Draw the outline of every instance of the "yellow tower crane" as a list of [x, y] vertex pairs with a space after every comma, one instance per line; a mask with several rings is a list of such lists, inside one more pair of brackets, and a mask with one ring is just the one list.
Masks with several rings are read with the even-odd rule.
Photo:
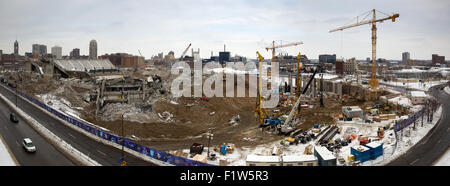
[[[359, 20], [359, 15], [357, 18], [357, 22], [354, 24], [349, 25], [340, 27], [329, 31], [331, 34], [331, 32], [342, 31], [342, 30], [367, 24], [372, 24], [372, 73], [371, 78], [369, 82], [371, 89], [375, 91], [378, 87], [379, 83], [377, 78], [376, 77], [376, 42], [377, 36], [376, 32], [377, 30], [376, 23], [378, 22], [382, 22], [386, 20], [392, 20], [392, 22], [395, 22], [395, 19], [399, 17], [399, 14], [397, 14], [389, 15], [374, 9], [366, 13], [365, 19], [364, 17], [363, 20]], [[378, 12], [386, 15], [389, 16], [384, 18], [378, 19], [376, 18], [376, 12]], [[371, 12], [372, 14], [372, 19], [366, 20], [365, 20], [370, 14]]]
[[264, 59], [264, 58], [258, 51], [256, 52], [258, 57], [257, 58], [259, 62], [259, 70], [258, 87], [258, 96], [256, 112], [258, 113], [259, 117], [259, 124], [262, 124], [265, 116], [268, 115], [267, 111], [263, 108], [262, 107], [262, 62]]
[[299, 51], [297, 58], [297, 67], [296, 72], [297, 70], [296, 85], [296, 96], [298, 97], [300, 94], [300, 84], [301, 86], [300, 77], [300, 73], [302, 66], [301, 62], [300, 64], [300, 59], [301, 55]]
[[266, 47], [267, 52], [268, 50], [272, 50], [272, 62], [275, 62], [276, 60], [275, 56], [276, 54], [275, 49], [280, 48], [292, 46], [296, 46], [304, 43], [302, 42], [298, 42], [281, 45], [277, 45], [276, 47], [275, 42], [276, 41], [273, 41], [272, 46], [273, 47]]

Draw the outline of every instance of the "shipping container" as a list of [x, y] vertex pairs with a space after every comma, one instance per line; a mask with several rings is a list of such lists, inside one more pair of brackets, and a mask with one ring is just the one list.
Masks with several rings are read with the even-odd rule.
[[369, 143], [365, 145], [363, 145], [370, 149], [370, 155], [372, 160], [374, 160], [379, 157], [383, 155], [383, 145], [381, 143], [377, 142], [373, 142]]

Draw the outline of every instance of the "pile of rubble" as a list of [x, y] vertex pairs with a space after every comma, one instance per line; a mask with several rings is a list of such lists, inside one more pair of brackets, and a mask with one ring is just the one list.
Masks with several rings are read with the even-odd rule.
[[155, 113], [151, 112], [151, 105], [141, 104], [133, 104], [115, 103], [111, 103], [104, 106], [98, 116], [98, 119], [102, 121], [114, 121], [121, 120], [123, 114], [123, 119], [128, 121], [142, 123], [151, 123], [155, 121], [158, 117]]

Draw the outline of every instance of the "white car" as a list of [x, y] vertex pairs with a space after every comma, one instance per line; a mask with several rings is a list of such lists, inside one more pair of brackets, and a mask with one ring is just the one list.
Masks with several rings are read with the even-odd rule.
[[23, 146], [25, 149], [26, 150], [29, 152], [35, 152], [36, 150], [36, 148], [32, 142], [31, 139], [27, 138], [23, 139]]

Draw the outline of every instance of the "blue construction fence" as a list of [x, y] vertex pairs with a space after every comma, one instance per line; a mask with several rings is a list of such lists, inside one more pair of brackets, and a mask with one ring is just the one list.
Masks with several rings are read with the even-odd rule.
[[[426, 104], [421, 110], [412, 115], [408, 118], [399, 122], [397, 122], [394, 126], [394, 132], [398, 132], [399, 131], [406, 127], [407, 127], [413, 123], [418, 119], [424, 114], [425, 114], [426, 110], [428, 106]], [[429, 110], [436, 110], [439, 105], [438, 103], [432, 102], [431, 107], [433, 107]]]
[[122, 138], [101, 130], [93, 126], [66, 115], [29, 96], [2, 82], [0, 82], [2, 84], [18, 94], [54, 115], [98, 137], [120, 145], [124, 144], [124, 148], [125, 147], [154, 159], [168, 163], [177, 166], [213, 166], [213, 165], [192, 160], [182, 157], [175, 156], [171, 154], [147, 147]]

